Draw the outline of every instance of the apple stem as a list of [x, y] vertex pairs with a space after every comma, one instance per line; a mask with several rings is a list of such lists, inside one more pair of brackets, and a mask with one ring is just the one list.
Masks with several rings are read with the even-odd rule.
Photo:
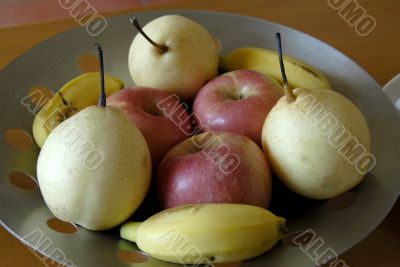
[[285, 71], [283, 59], [282, 45], [281, 42], [281, 36], [279, 32], [278, 31], [275, 35], [278, 49], [279, 57], [279, 61], [282, 78], [283, 81], [284, 91], [286, 98], [289, 103], [294, 102], [296, 99], [296, 97], [294, 93], [293, 94], [293, 90], [288, 84], [288, 83]]
[[168, 51], [168, 46], [159, 44], [153, 41], [143, 30], [138, 21], [136, 17], [132, 16], [130, 18], [130, 22], [140, 33], [141, 35], [155, 47], [159, 50], [161, 54], [162, 54]]
[[100, 64], [100, 95], [98, 103], [98, 105], [105, 107], [106, 107], [106, 97], [105, 93], [104, 76], [104, 65], [103, 54], [102, 49], [100, 44], [96, 43], [95, 46], [98, 52], [98, 56]]

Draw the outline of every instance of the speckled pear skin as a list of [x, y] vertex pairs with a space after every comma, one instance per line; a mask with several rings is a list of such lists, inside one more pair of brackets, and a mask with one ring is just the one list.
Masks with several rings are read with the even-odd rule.
[[[331, 121], [337, 120], [337, 125], [342, 125], [344, 130], [365, 148], [365, 153], [369, 153], [371, 145], [369, 128], [363, 115], [355, 104], [341, 94], [330, 90], [308, 89], [294, 89], [296, 100], [290, 104], [283, 96], [272, 109], [268, 115], [263, 127], [262, 138], [263, 149], [270, 163], [273, 170], [284, 183], [292, 190], [303, 196], [314, 199], [325, 199], [333, 197], [349, 190], [362, 181], [365, 174], [359, 172], [356, 165], [345, 158], [349, 155], [340, 145], [340, 136], [337, 128], [332, 128], [332, 133], [328, 132], [328, 127], [324, 127], [319, 118], [329, 115]], [[350, 149], [354, 148], [356, 143], [349, 143]], [[325, 123], [329, 121], [320, 119]], [[343, 139], [343, 144], [347, 143]]]
[[166, 15], [155, 19], [144, 26], [143, 30], [152, 40], [158, 44], [167, 46], [169, 51], [162, 53], [145, 39], [140, 33], [136, 35], [130, 47], [128, 63], [131, 76], [136, 85], [157, 88], [176, 94], [184, 100], [192, 100], [200, 88], [209, 80], [213, 78], [217, 75], [217, 71], [219, 59], [219, 46], [217, 42], [205, 28], [196, 22], [183, 16], [175, 15]]
[[75, 223], [91, 230], [103, 230], [111, 228], [119, 224], [125, 220], [136, 210], [143, 200], [149, 187], [151, 174], [151, 160], [148, 146], [143, 136], [138, 129], [118, 108], [110, 107], [90, 106], [62, 123], [51, 132], [40, 153], [37, 168], [38, 179], [41, 191], [47, 206], [56, 217], [62, 220]]

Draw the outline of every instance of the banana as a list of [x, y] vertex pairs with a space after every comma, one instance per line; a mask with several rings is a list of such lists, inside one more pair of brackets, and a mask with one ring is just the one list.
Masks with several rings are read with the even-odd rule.
[[142, 223], [136, 222], [128, 222], [122, 226], [120, 234], [123, 239], [135, 242], [142, 251], [157, 259], [169, 262], [184, 264], [204, 264], [241, 261], [258, 256], [271, 249], [282, 237], [286, 231], [284, 218], [278, 217], [267, 210], [256, 206], [237, 204], [213, 203], [215, 204], [198, 204], [181, 206], [166, 210], [154, 215]]
[[[79, 76], [70, 81], [61, 88], [39, 111], [36, 115], [34, 120], [32, 129], [34, 138], [39, 147], [42, 147], [50, 132], [60, 123], [74, 114], [88, 106], [96, 104], [99, 97], [100, 78], [98, 72], [91, 73], [86, 73]], [[105, 87], [107, 96], [123, 88], [124, 84], [123, 82], [110, 76], [105, 75]]]
[[[258, 71], [277, 80], [282, 84], [282, 79], [279, 62], [279, 57], [277, 52], [272, 50], [259, 48], [248, 47], [244, 47], [235, 50], [220, 59], [220, 68], [225, 71], [230, 71], [240, 69], [245, 69]], [[312, 66], [293, 57], [285, 56], [283, 58], [289, 85], [293, 88], [327, 89], [332, 89], [326, 77], [322, 73]]]

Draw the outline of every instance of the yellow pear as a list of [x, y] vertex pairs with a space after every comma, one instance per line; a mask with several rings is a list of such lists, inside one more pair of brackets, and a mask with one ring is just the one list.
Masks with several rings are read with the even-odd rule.
[[[92, 230], [103, 230], [111, 228], [123, 222], [136, 210], [143, 200], [150, 184], [151, 164], [149, 148], [143, 136], [136, 126], [118, 109], [114, 107], [105, 107], [104, 74], [101, 70], [102, 88], [99, 105], [87, 107], [75, 115], [59, 124], [49, 135], [39, 155], [37, 166], [37, 173], [39, 185], [45, 201], [51, 212], [59, 219], [77, 224]], [[101, 48], [97, 46], [101, 55]]]
[[[373, 167], [375, 159], [370, 152], [371, 143], [369, 130], [365, 119], [360, 111], [349, 99], [338, 93], [330, 90], [308, 89], [297, 88], [293, 90], [287, 86], [287, 82], [283, 66], [284, 87], [286, 95], [281, 98], [272, 109], [265, 120], [262, 133], [262, 146], [273, 170], [288, 187], [302, 196], [315, 199], [324, 199], [333, 197], [350, 189], [359, 183], [367, 172]], [[281, 56], [280, 38], [278, 38], [278, 45]]]
[[176, 94], [184, 100], [192, 100], [200, 88], [209, 80], [216, 76], [217, 72], [219, 57], [219, 46], [216, 41], [206, 29], [196, 22], [185, 17], [177, 15], [165, 15], [150, 22], [142, 29], [135, 18], [131, 18], [131, 21], [139, 31], [141, 33], [136, 35], [130, 47], [128, 63], [131, 76], [136, 85], [141, 86], [157, 88]]

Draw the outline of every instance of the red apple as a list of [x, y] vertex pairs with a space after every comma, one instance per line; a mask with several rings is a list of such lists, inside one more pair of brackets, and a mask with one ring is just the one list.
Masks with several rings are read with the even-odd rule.
[[185, 106], [182, 105], [177, 97], [165, 91], [151, 88], [141, 87], [126, 88], [113, 94], [107, 98], [107, 105], [115, 106], [122, 109], [143, 134], [149, 146], [153, 167], [154, 171], [165, 154], [169, 150], [174, 146], [187, 138], [191, 136], [191, 120]]
[[170, 208], [179, 205], [197, 203], [237, 203], [254, 205], [267, 208], [269, 204], [271, 193], [271, 177], [270, 170], [263, 152], [251, 139], [233, 132], [207, 132], [192, 137], [177, 145], [166, 154], [159, 167], [157, 178], [157, 190], [160, 203], [163, 208]]
[[193, 111], [197, 120], [197, 127], [206, 129], [208, 131], [218, 132], [219, 131], [230, 131], [239, 133], [247, 136], [259, 145], [261, 145], [261, 133], [264, 122], [269, 112], [278, 100], [283, 94], [282, 88], [275, 80], [268, 78], [259, 72], [247, 70], [236, 70], [219, 76], [206, 84], [199, 92], [194, 100]]

